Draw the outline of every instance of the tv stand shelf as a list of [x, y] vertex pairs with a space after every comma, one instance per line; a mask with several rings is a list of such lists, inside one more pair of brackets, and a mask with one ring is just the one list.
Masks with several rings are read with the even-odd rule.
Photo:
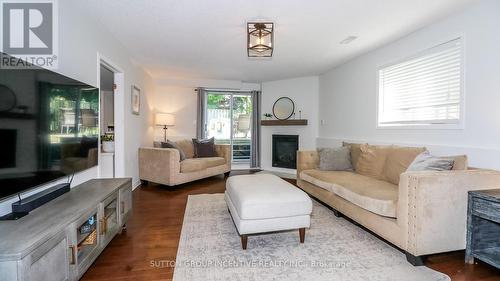
[[[96, 179], [88, 181], [73, 188], [67, 193], [30, 212], [27, 216], [16, 220], [0, 222], [0, 281], [15, 280], [21, 281], [55, 280], [78, 280], [116, 234], [120, 233], [128, 218], [132, 207], [132, 190], [131, 179], [127, 178], [119, 179]], [[89, 225], [88, 233], [80, 234], [80, 227]], [[111, 212], [105, 208], [115, 208]]]

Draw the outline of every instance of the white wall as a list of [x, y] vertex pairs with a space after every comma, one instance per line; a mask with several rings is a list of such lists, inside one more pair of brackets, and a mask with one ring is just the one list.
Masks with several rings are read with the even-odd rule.
[[[320, 76], [320, 98], [319, 115], [327, 124], [320, 126], [318, 145], [331, 145], [343, 139], [381, 143], [390, 143], [426, 145], [437, 154], [466, 153], [470, 158], [470, 164], [477, 167], [500, 168], [500, 96], [500, 37], [498, 31], [500, 24], [500, 1], [484, 0], [464, 11], [422, 29], [406, 37], [348, 62]], [[465, 130], [428, 130], [376, 129], [377, 69], [381, 66], [412, 55], [420, 51], [461, 35], [465, 40]]]
[[[106, 57], [124, 71], [124, 96], [118, 97], [124, 105], [122, 109], [115, 109], [122, 113], [115, 122], [116, 127], [120, 121], [126, 124], [123, 132], [124, 142], [122, 159], [123, 171], [121, 176], [132, 177], [134, 186], [139, 184], [137, 151], [141, 144], [152, 142], [152, 132], [148, 132], [150, 115], [147, 98], [149, 93], [153, 91], [153, 85], [151, 77], [140, 68], [134, 65], [131, 60], [131, 56], [117, 40], [98, 23], [93, 21], [86, 13], [85, 8], [80, 7], [79, 0], [58, 1], [59, 13], [59, 67], [56, 72], [97, 87], [98, 73], [98, 53]], [[141, 113], [139, 116], [131, 114], [131, 106], [130, 89], [133, 84], [142, 89]], [[77, 174], [74, 179], [73, 186], [97, 177], [99, 168], [95, 167]], [[10, 212], [10, 204], [17, 199], [13, 199], [0, 201], [0, 215]], [[47, 187], [45, 186], [37, 190], [27, 193], [23, 197]]]
[[261, 113], [272, 113], [272, 108], [275, 101], [279, 98], [285, 96], [290, 97], [294, 102], [295, 106], [296, 118], [299, 118], [299, 109], [302, 113], [302, 119], [308, 119], [308, 126], [262, 126], [261, 131], [261, 169], [289, 173], [295, 173], [294, 169], [272, 168], [272, 134], [286, 134], [299, 135], [299, 149], [316, 149], [316, 138], [318, 135], [318, 90], [319, 80], [317, 76], [310, 76], [262, 83], [262, 108]]
[[[176, 140], [196, 137], [197, 106], [197, 94], [194, 90], [198, 87], [224, 89], [247, 90], [260, 90], [260, 85], [252, 83], [244, 83], [240, 81], [228, 80], [192, 79], [178, 80], [180, 79], [159, 79], [154, 81], [155, 87], [155, 91], [149, 98], [149, 106], [152, 113], [156, 112], [173, 113], [176, 117], [176, 122], [175, 126], [168, 129], [168, 138]], [[151, 123], [151, 130], [154, 130], [154, 137], [155, 141], [162, 141], [164, 135], [162, 127], [156, 126]], [[147, 145], [151, 146], [152, 142]]]

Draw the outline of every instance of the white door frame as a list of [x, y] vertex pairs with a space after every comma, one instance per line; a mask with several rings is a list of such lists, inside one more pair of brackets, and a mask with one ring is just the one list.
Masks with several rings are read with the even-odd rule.
[[[103, 65], [114, 73], [114, 83], [116, 87], [114, 91], [114, 124], [115, 144], [114, 165], [115, 177], [125, 177], [125, 102], [125, 92], [124, 71], [117, 65], [101, 54], [97, 52], [97, 86], [100, 87], [100, 67]], [[101, 151], [99, 148], [99, 160]], [[99, 121], [101, 116], [99, 112]], [[98, 173], [100, 177], [100, 168]], [[99, 144], [100, 142], [100, 135], [99, 137]]]

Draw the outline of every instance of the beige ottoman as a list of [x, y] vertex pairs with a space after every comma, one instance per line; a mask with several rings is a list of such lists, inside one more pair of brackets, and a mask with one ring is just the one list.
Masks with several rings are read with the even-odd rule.
[[226, 185], [225, 200], [234, 223], [241, 238], [242, 244], [242, 248], [246, 250], [248, 234], [253, 234], [285, 230], [299, 229], [300, 241], [303, 244], [305, 235], [305, 228], [310, 227], [310, 215], [312, 211], [312, 202], [308, 195], [300, 189], [278, 177], [270, 174], [255, 174], [253, 175], [247, 175], [233, 176], [227, 179]]

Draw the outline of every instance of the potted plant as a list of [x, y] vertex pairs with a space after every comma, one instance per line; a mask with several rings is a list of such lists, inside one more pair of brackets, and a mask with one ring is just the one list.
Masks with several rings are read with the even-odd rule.
[[272, 118], [272, 114], [270, 113], [265, 113], [264, 115], [266, 118], [266, 120], [270, 120]]
[[111, 153], [114, 152], [114, 135], [108, 134], [106, 134], [101, 136], [102, 147], [102, 151], [105, 152]]

